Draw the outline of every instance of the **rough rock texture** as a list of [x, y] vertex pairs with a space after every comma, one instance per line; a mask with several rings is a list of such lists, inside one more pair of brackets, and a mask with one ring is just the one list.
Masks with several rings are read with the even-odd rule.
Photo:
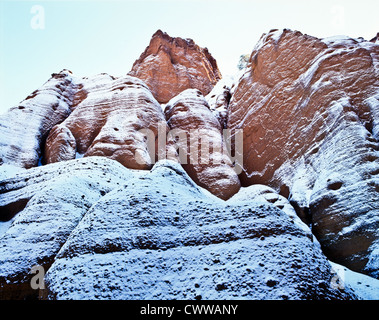
[[177, 137], [177, 143], [180, 162], [191, 178], [198, 184], [222, 199], [228, 199], [238, 191], [240, 187], [239, 179], [234, 169], [228, 154], [228, 151], [223, 139], [221, 124], [211, 111], [204, 97], [199, 90], [193, 89], [187, 89], [173, 99], [166, 105], [165, 114], [168, 125], [173, 133], [173, 141]]
[[[152, 38], [150, 45], [134, 65], [130, 76], [117, 78], [104, 74], [88, 78], [77, 78], [66, 70], [52, 76], [50, 80], [0, 119], [0, 298], [99, 299], [341, 299], [357, 298], [349, 289], [335, 285], [338, 278], [325, 256], [354, 270], [379, 278], [379, 50], [378, 35], [370, 41], [337, 37], [322, 40], [288, 30], [273, 30], [262, 37], [251, 55], [249, 66], [235, 86], [227, 79], [213, 87], [220, 77], [215, 60], [191, 40], [170, 37], [159, 30]], [[223, 128], [244, 130], [243, 159], [229, 157], [225, 147], [228, 141], [222, 133]], [[30, 287], [31, 269], [37, 265], [45, 267], [47, 290], [38, 292]], [[160, 161], [151, 169], [155, 161], [168, 157], [176, 161]], [[372, 291], [376, 290], [379, 280], [372, 279]], [[160, 103], [168, 102], [164, 114]], [[237, 173], [241, 166], [244, 170], [238, 178]]]
[[208, 103], [209, 107], [220, 123], [222, 128], [225, 129], [227, 128], [228, 106], [235, 89], [235, 86], [240, 75], [237, 74], [236, 78], [231, 76], [223, 78], [219, 81], [217, 83], [209, 94], [204, 97]]
[[157, 100], [161, 103], [166, 103], [172, 98], [187, 88], [198, 89], [205, 95], [209, 93], [217, 82], [221, 77], [216, 61], [211, 55], [206, 48], [201, 48], [191, 39], [173, 38], [159, 30], [153, 36], [149, 45], [137, 61], [136, 60], [129, 74], [143, 80], [148, 86]]
[[330, 269], [320, 250], [311, 241], [304, 232], [291, 222], [285, 213], [270, 205], [251, 202], [234, 202], [229, 204], [202, 192], [189, 178], [177, 163], [157, 163], [150, 174], [129, 181], [126, 187], [116, 189], [99, 200], [81, 221], [59, 252], [54, 263], [46, 275], [49, 298], [64, 299], [220, 299], [237, 298], [294, 299], [301, 298], [349, 298], [348, 293], [330, 288]]
[[[115, 161], [102, 157], [91, 157], [53, 164], [28, 170], [3, 183], [2, 197], [10, 203], [24, 191], [29, 199], [27, 207], [16, 215], [12, 224], [0, 239], [0, 286], [1, 298], [36, 298], [38, 294], [42, 297], [50, 299], [236, 299], [339, 299], [356, 298], [350, 291], [333, 287], [333, 274], [329, 264], [317, 244], [313, 243], [309, 232], [298, 226], [302, 223], [270, 203], [239, 198], [225, 202], [198, 187], [188, 176], [178, 163], [171, 161], [159, 161], [151, 172], [128, 170]], [[42, 265], [47, 272], [45, 278], [46, 292], [38, 292], [30, 288], [30, 269], [37, 264]]]
[[379, 134], [378, 122], [379, 112], [379, 45], [362, 39], [339, 37], [320, 39], [289, 30], [273, 30], [261, 37], [250, 58], [250, 66], [240, 80], [228, 108], [228, 127], [244, 129], [244, 173], [240, 176], [243, 186], [257, 183], [269, 185], [290, 199], [301, 215], [309, 221], [324, 250], [331, 259], [352, 269], [378, 277], [379, 263], [379, 146], [378, 142]]
[[27, 168], [37, 166], [41, 153], [41, 146], [50, 130], [56, 124], [61, 122], [68, 116], [71, 111], [71, 107], [74, 102], [76, 85], [71, 73], [64, 69], [61, 73], [55, 74], [42, 86], [37, 90], [32, 93], [16, 107], [12, 108], [6, 113], [0, 116], [0, 164], [9, 164]]
[[133, 173], [116, 162], [103, 157], [91, 157], [31, 169], [18, 174], [13, 178], [1, 182], [0, 189], [0, 203], [1, 219], [8, 210], [3, 210], [11, 207], [15, 209], [20, 200], [24, 201], [25, 208], [17, 208], [21, 212], [16, 215], [8, 229], [1, 237], [0, 244], [0, 299], [22, 299], [36, 296], [39, 292], [32, 289], [30, 283], [32, 275], [30, 273], [33, 266], [40, 265], [47, 270], [53, 262], [55, 256], [65, 242], [72, 231], [94, 203], [111, 190], [122, 185], [129, 179], [134, 177]]
[[[77, 153], [87, 156], [104, 156], [118, 161], [126, 167], [134, 169], [149, 169], [155, 161], [158, 150], [155, 141], [158, 135], [159, 125], [163, 126], [162, 133], [165, 137], [167, 127], [162, 109], [143, 82], [137, 78], [128, 76], [119, 78], [115, 78], [104, 73], [88, 79], [84, 79], [78, 95], [85, 97], [74, 109], [68, 118], [62, 123], [54, 127], [49, 134], [45, 147], [45, 159], [47, 163], [74, 159]], [[148, 130], [153, 133], [152, 142], [147, 140], [143, 130]]]
[[242, 187], [234, 196], [229, 199], [229, 202], [242, 201], [251, 201], [258, 202], [269, 203], [273, 205], [286, 213], [290, 220], [305, 232], [311, 239], [312, 235], [310, 228], [298, 217], [294, 208], [287, 199], [279, 194], [273, 189], [267, 186], [263, 185], [256, 184], [248, 187]]

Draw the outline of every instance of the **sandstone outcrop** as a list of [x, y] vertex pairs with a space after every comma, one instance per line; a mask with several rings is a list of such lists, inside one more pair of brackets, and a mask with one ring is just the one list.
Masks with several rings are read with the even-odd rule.
[[[106, 74], [101, 74], [97, 76], [83, 80], [79, 95], [85, 97], [81, 102], [76, 105], [73, 111], [66, 120], [52, 129], [46, 141], [45, 150], [45, 162], [49, 163], [74, 159], [77, 153], [87, 156], [103, 156], [116, 160], [128, 168], [137, 169], [150, 169], [155, 162], [159, 147], [154, 144], [158, 134], [159, 126], [163, 126], [161, 134], [165, 136], [167, 127], [161, 107], [141, 80], [130, 76], [115, 78]], [[154, 136], [148, 142], [144, 131], [150, 131]]]
[[[0, 187], [0, 204], [1, 220], [9, 219], [9, 209], [13, 209], [13, 214], [17, 213], [7, 231], [0, 236], [0, 299], [24, 299], [38, 296], [38, 291], [31, 288], [32, 271], [33, 266], [40, 266], [47, 270], [53, 262], [54, 258], [73, 230], [92, 205], [103, 196], [112, 190], [125, 184], [129, 179], [134, 177], [133, 173], [118, 163], [103, 157], [91, 157], [53, 164], [24, 171], [13, 178], [2, 181]], [[21, 199], [24, 207], [19, 206]]]
[[329, 258], [354, 270], [378, 277], [379, 223], [379, 149], [378, 138], [379, 94], [379, 45], [368, 41], [343, 37], [320, 39], [289, 30], [274, 30], [264, 34], [251, 54], [249, 67], [239, 82], [228, 108], [228, 128], [239, 128], [244, 130], [244, 171], [240, 178], [243, 185], [258, 184], [269, 185], [287, 197], [312, 228]]
[[237, 82], [238, 74], [237, 74], [236, 78], [229, 76], [222, 79], [217, 83], [209, 94], [204, 97], [208, 103], [209, 107], [220, 123], [222, 128], [225, 129], [227, 128], [228, 106], [235, 89], [235, 86]]
[[[0, 299], [44, 298], [49, 299], [348, 299], [356, 297], [331, 268], [328, 259], [369, 276], [377, 297], [379, 270], [379, 49], [378, 36], [369, 41], [340, 37], [320, 39], [289, 30], [273, 30], [262, 37], [253, 51], [247, 68], [234, 79], [222, 79], [214, 58], [191, 40], [171, 37], [160, 31], [155, 34], [146, 50], [135, 63], [129, 75], [118, 78], [105, 74], [81, 78], [64, 69], [0, 119]], [[46, 272], [46, 290], [39, 292], [30, 287], [33, 266], [42, 266]], [[346, 269], [345, 274], [358, 274]], [[236, 136], [243, 131], [243, 140]]]
[[52, 127], [61, 122], [70, 114], [72, 104], [74, 103], [76, 86], [74, 79], [70, 71], [64, 70], [62, 72], [55, 74], [42, 86], [37, 90], [32, 93], [16, 107], [11, 108], [8, 112], [0, 116], [0, 164], [8, 164], [26, 168], [31, 168], [37, 165], [42, 154], [41, 146]]
[[169, 101], [165, 109], [165, 114], [168, 125], [173, 133], [172, 140], [176, 140], [180, 162], [191, 178], [198, 184], [222, 199], [228, 199], [238, 191], [240, 187], [240, 182], [231, 160], [228, 155], [228, 150], [223, 139], [222, 127], [218, 119], [214, 115], [204, 97], [199, 90], [193, 89], [187, 89]]
[[159, 30], [153, 36], [148, 47], [135, 62], [129, 74], [141, 79], [147, 84], [155, 98], [161, 103], [166, 103], [172, 98], [186, 89], [197, 89], [201, 91], [203, 95], [207, 95], [221, 77], [216, 60], [212, 57], [207, 48], [201, 48], [191, 39], [173, 38]]
[[[319, 247], [303, 229], [293, 222], [286, 212], [271, 204], [242, 198], [229, 202], [223, 201], [197, 186], [178, 163], [171, 161], [159, 161], [151, 171], [137, 171], [126, 169], [115, 161], [102, 157], [91, 157], [47, 165], [29, 170], [3, 183], [2, 196], [5, 201], [12, 201], [24, 192], [29, 199], [25, 208], [15, 216], [13, 223], [0, 238], [0, 286], [1, 298], [36, 298], [38, 294], [43, 298], [54, 299], [339, 299], [356, 298], [348, 289], [332, 287], [334, 274]], [[30, 288], [31, 268], [36, 264], [44, 266], [46, 290], [40, 292]]]

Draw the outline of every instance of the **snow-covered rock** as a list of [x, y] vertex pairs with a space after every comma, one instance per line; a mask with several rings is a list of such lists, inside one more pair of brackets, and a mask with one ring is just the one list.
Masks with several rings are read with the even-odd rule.
[[[2, 198], [11, 201], [23, 196], [28, 200], [25, 208], [14, 217], [12, 223], [0, 238], [0, 286], [1, 298], [30, 298], [39, 296], [51, 299], [276, 299], [339, 299], [356, 298], [350, 291], [331, 287], [334, 274], [318, 244], [313, 242], [309, 232], [300, 227], [287, 212], [266, 201], [254, 201], [243, 196], [225, 202], [194, 183], [179, 163], [167, 160], [158, 162], [151, 171], [140, 172], [124, 168], [116, 161], [102, 157], [88, 157], [34, 168], [19, 174], [3, 183]], [[46, 290], [40, 292], [31, 288], [32, 268], [39, 265], [47, 272], [45, 278]]]
[[312, 239], [312, 234], [310, 229], [299, 217], [296, 213], [295, 209], [289, 202], [286, 198], [279, 194], [273, 189], [267, 186], [266, 185], [252, 185], [248, 187], [242, 187], [239, 192], [229, 199], [229, 203], [237, 201], [249, 201], [269, 203], [273, 204], [273, 205], [286, 213], [289, 219], [305, 232]]
[[[0, 298], [101, 299], [343, 299], [355, 298], [375, 299], [379, 281], [354, 271], [379, 277], [379, 162], [379, 79], [378, 75], [379, 47], [377, 37], [369, 41], [339, 36], [325, 39], [319, 39], [289, 30], [272, 30], [261, 38], [253, 52], [247, 68], [233, 78], [221, 79], [216, 63], [207, 50], [199, 47], [190, 39], [171, 38], [159, 30], [131, 71], [141, 79], [129, 75], [117, 78], [104, 74], [79, 79], [64, 69], [0, 119]], [[223, 128], [243, 130], [243, 159], [229, 157], [224, 147], [229, 141], [222, 133]], [[39, 292], [31, 288], [32, 271], [35, 266], [45, 269], [47, 289]]]
[[183, 167], [194, 181], [222, 199], [228, 199], [238, 191], [240, 187], [240, 182], [236, 171], [234, 170], [223, 135], [221, 124], [211, 111], [204, 97], [199, 90], [193, 89], [187, 89], [169, 101], [166, 106], [165, 111], [166, 120], [178, 147], [179, 158]]
[[179, 164], [167, 161], [163, 163], [158, 162], [150, 173], [142, 177], [129, 180], [125, 186], [110, 192], [93, 205], [72, 233], [57, 255], [53, 264], [46, 275], [48, 298], [61, 299], [313, 299], [350, 298], [355, 296], [343, 290], [333, 289], [330, 285], [332, 278], [331, 268], [318, 246], [314, 244], [305, 232], [290, 220], [285, 212], [270, 204], [248, 200], [226, 202], [204, 192], [192, 182]]
[[[21, 211], [11, 220], [11, 224], [4, 224], [0, 241], [0, 299], [20, 299], [38, 294], [30, 285], [32, 267], [38, 265], [48, 269], [53, 262], [55, 256], [70, 234], [85, 214], [97, 200], [115, 188], [119, 187], [134, 176], [132, 172], [116, 162], [103, 157], [93, 157], [70, 161], [34, 168], [18, 174], [13, 178], [1, 182], [0, 196], [2, 219], [4, 214], [9, 212], [6, 208], [12, 208], [12, 214]], [[21, 199], [25, 209], [19, 206]]]
[[331, 262], [330, 263], [332, 266], [332, 272], [335, 276], [333, 281], [333, 285], [341, 287], [349, 288], [354, 291], [354, 292], [360, 300], [379, 300], [379, 280], [363, 274], [361, 273], [355, 272], [341, 265]]
[[[74, 159], [77, 153], [87, 156], [104, 156], [118, 161], [126, 167], [134, 169], [150, 169], [155, 162], [158, 151], [155, 144], [160, 129], [162, 125], [162, 135], [166, 137], [167, 126], [161, 107], [144, 83], [135, 77], [128, 76], [116, 78], [106, 74], [102, 74], [82, 80], [81, 92], [85, 98], [75, 106], [74, 110], [66, 120], [53, 128], [49, 134], [45, 147], [45, 159], [47, 163]], [[150, 132], [153, 137], [146, 138], [145, 132]]]
[[379, 45], [372, 42], [344, 37], [334, 37], [323, 40], [286, 29], [272, 31], [263, 35], [251, 55], [249, 67], [241, 78], [228, 107], [228, 128], [243, 128], [244, 135], [243, 172], [240, 176], [242, 185], [259, 184], [268, 185], [287, 197], [306, 221], [312, 223], [312, 229], [330, 259], [353, 270], [377, 276], [378, 272], [377, 254], [379, 241], [379, 146], [378, 142], [379, 82]]
[[236, 84], [238, 79], [236, 81], [235, 77], [230, 76], [226, 76], [219, 80], [210, 93], [207, 95], [205, 97], [210, 109], [219, 121], [222, 127], [222, 128], [226, 128], [227, 120], [227, 109]]
[[42, 154], [41, 147], [42, 143], [53, 126], [61, 122], [70, 114], [76, 88], [75, 79], [69, 70], [64, 70], [59, 73], [55, 74], [42, 86], [31, 94], [17, 106], [12, 108], [7, 112], [0, 116], [0, 164], [12, 165], [24, 168], [36, 167]]

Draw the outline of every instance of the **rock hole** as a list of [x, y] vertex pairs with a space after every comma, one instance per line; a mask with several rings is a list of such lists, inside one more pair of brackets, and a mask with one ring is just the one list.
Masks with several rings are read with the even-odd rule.
[[215, 288], [216, 291], [219, 291], [227, 289], [227, 287], [226, 283], [219, 283], [221, 284], [217, 284]]
[[276, 280], [270, 279], [266, 282], [267, 286], [272, 287], [276, 286], [278, 283], [278, 281]]
[[330, 190], [337, 190], [341, 188], [343, 184], [344, 183], [340, 181], [336, 181], [338, 182], [335, 182], [328, 184], [327, 188]]
[[290, 192], [290, 191], [289, 187], [285, 184], [283, 184], [280, 188], [279, 194], [286, 198], [287, 199], [289, 198]]
[[378, 158], [377, 156], [370, 154], [366, 155], [363, 159], [365, 161], [372, 162], [377, 160]]
[[4, 206], [0, 206], [0, 222], [4, 222], [8, 221], [14, 217], [17, 213], [23, 210], [26, 206], [29, 200], [30, 199], [20, 199], [16, 201], [8, 204]]
[[279, 199], [277, 198], [269, 198], [265, 200], [268, 201], [268, 202], [273, 204]]
[[317, 147], [313, 149], [310, 151], [310, 154], [316, 154], [319, 150], [319, 148]]

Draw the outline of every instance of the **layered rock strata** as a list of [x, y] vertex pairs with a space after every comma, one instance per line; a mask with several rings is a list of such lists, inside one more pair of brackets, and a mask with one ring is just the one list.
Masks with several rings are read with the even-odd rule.
[[[163, 137], [167, 134], [167, 127], [161, 107], [141, 80], [129, 76], [118, 78], [114, 78], [106, 74], [102, 74], [82, 81], [81, 96], [86, 96], [75, 108], [66, 120], [52, 129], [46, 141], [45, 150], [45, 161], [49, 163], [74, 159], [78, 153], [85, 156], [103, 156], [116, 160], [128, 168], [137, 169], [150, 169], [157, 159], [158, 147], [155, 143], [161, 125]], [[147, 141], [146, 132], [153, 134]]]
[[[88, 78], [76, 78], [67, 70], [58, 73], [16, 107], [0, 118], [0, 221], [8, 221], [0, 226], [1, 287], [6, 297], [25, 297], [36, 293], [30, 291], [28, 270], [36, 263], [51, 269], [48, 278], [50, 298], [90, 297], [113, 298], [112, 291], [119, 292], [121, 297], [141, 297], [150, 285], [158, 289], [145, 298], [171, 297], [331, 298], [348, 296], [329, 287], [330, 271], [319, 249], [314, 249], [310, 232], [294, 213], [312, 228], [328, 258], [372, 277], [379, 277], [379, 74], [379, 46], [377, 36], [370, 41], [340, 37], [320, 39], [289, 30], [273, 30], [263, 36], [251, 55], [248, 68], [234, 86], [228, 81], [216, 83], [221, 77], [215, 61], [207, 51], [188, 39], [172, 38], [160, 31], [153, 36], [149, 46], [133, 66], [130, 75], [118, 78], [103, 74]], [[82, 275], [104, 279], [110, 275], [101, 265], [110, 265], [98, 253], [103, 253], [116, 263], [123, 261], [148, 278], [135, 278], [112, 265], [112, 273], [124, 279], [115, 289], [106, 280], [104, 286], [74, 290], [84, 282]], [[230, 158], [225, 150], [224, 128], [243, 131], [243, 158]], [[137, 174], [125, 168], [150, 169], [156, 161], [168, 157], [181, 162], [186, 173], [176, 164], [158, 165], [150, 174], [147, 170], [128, 187], [128, 182]], [[230, 268], [239, 278], [228, 275], [223, 266], [213, 265], [207, 257], [214, 254], [237, 261]], [[264, 259], [270, 267], [265, 271], [254, 264], [253, 282], [240, 267]], [[290, 256], [300, 258], [304, 277], [296, 278], [292, 270], [282, 270], [281, 263], [297, 266]], [[190, 289], [191, 283], [183, 278], [197, 276], [205, 283], [204, 291]], [[166, 265], [150, 270], [140, 270], [146, 261], [144, 254], [151, 255], [155, 267], [163, 261]], [[210, 276], [202, 273], [195, 261], [211, 265], [215, 272]], [[167, 266], [179, 262], [185, 274], [172, 273]], [[187, 174], [199, 185], [225, 201], [221, 201], [192, 183]], [[79, 277], [71, 278], [63, 271], [68, 266]], [[95, 230], [88, 226], [88, 216], [94, 215]], [[116, 211], [113, 221], [102, 213]], [[158, 206], [144, 207], [153, 198]], [[174, 283], [183, 293], [176, 291], [168, 283]], [[167, 103], [164, 114], [160, 103]], [[44, 167], [24, 170], [46, 163]], [[202, 258], [197, 250], [208, 253]], [[77, 198], [83, 189], [84, 198]], [[218, 277], [228, 279], [219, 283]], [[251, 283], [250, 289], [242, 283]], [[105, 232], [99, 236], [97, 229]]]
[[176, 141], [180, 161], [186, 171], [195, 182], [217, 196], [224, 200], [229, 198], [239, 190], [240, 186], [240, 182], [229, 155], [228, 149], [223, 138], [222, 126], [210, 109], [204, 97], [199, 90], [191, 89], [187, 89], [173, 99], [166, 105], [165, 112], [166, 119], [172, 134], [172, 140]]
[[[3, 298], [36, 298], [38, 294], [46, 299], [346, 299], [356, 297], [349, 290], [333, 286], [335, 276], [318, 245], [313, 242], [309, 232], [304, 230], [284, 211], [269, 203], [246, 198], [246, 194], [229, 201], [223, 201], [197, 186], [178, 163], [170, 161], [157, 162], [152, 171], [139, 172], [128, 170], [113, 160], [102, 157], [92, 157], [38, 167], [7, 181], [4, 186], [2, 197], [11, 199], [16, 185], [19, 193], [26, 192], [30, 198], [25, 209], [18, 213], [13, 223], [0, 239], [0, 291]], [[42, 265], [46, 273], [45, 280], [46, 290], [41, 292], [30, 288], [30, 269], [36, 264]], [[52, 181], [50, 175], [55, 172], [60, 172]]]
[[240, 176], [243, 186], [258, 183], [271, 186], [289, 198], [300, 214], [309, 222], [328, 256], [333, 260], [355, 270], [378, 277], [379, 201], [379, 146], [378, 142], [379, 82], [379, 48], [377, 44], [359, 39], [336, 37], [323, 40], [289, 30], [273, 30], [263, 36], [251, 54], [249, 67], [241, 79], [228, 107], [228, 128], [239, 128], [244, 130], [244, 173]]
[[161, 31], [159, 29], [153, 36], [148, 47], [134, 63], [129, 75], [134, 76], [143, 80], [147, 84], [155, 98], [161, 103], [166, 103], [172, 98], [186, 89], [197, 89], [201, 91], [203, 95], [207, 95], [221, 77], [216, 61], [209, 52], [207, 48], [201, 48], [191, 39], [173, 38]]
[[0, 116], [0, 164], [8, 164], [26, 168], [36, 167], [43, 152], [42, 147], [45, 139], [52, 127], [61, 122], [70, 114], [72, 106], [75, 100], [76, 83], [70, 71], [64, 70], [61, 73], [55, 74], [42, 86], [31, 94], [17, 106], [12, 108], [6, 113]]
[[[18, 213], [13, 219], [12, 223], [0, 239], [0, 299], [24, 299], [35, 298], [41, 293], [31, 287], [32, 275], [32, 268], [37, 266], [41, 267], [46, 271], [52, 264], [56, 255], [71, 233], [79, 222], [95, 202], [112, 190], [125, 184], [129, 178], [134, 177], [133, 173], [118, 163], [103, 157], [91, 157], [35, 168], [25, 171], [10, 179], [2, 181], [0, 188], [0, 209], [3, 219], [5, 212], [9, 212], [9, 208]], [[24, 208], [17, 205], [23, 199]]]

